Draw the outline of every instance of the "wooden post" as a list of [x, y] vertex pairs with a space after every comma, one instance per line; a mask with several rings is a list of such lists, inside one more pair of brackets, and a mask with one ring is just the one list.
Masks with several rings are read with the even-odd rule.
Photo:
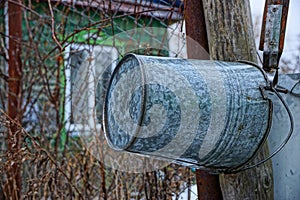
[[[187, 46], [188, 58], [193, 59], [209, 59], [209, 45], [207, 36], [207, 32], [204, 13], [202, 1], [196, 0], [187, 0], [185, 3], [185, 12], [186, 32], [188, 37], [195, 41], [187, 40]], [[200, 200], [222, 200], [222, 194], [219, 182], [219, 175], [212, 175], [205, 171], [200, 170], [196, 170], [196, 175], [198, 198]], [[195, 50], [193, 42], [198, 43], [199, 47]], [[204, 49], [198, 49], [202, 47]]]
[[[202, 0], [204, 8], [209, 41], [209, 47], [211, 59], [228, 61], [245, 60], [257, 62], [256, 51], [253, 30], [250, 8], [249, 0], [229, 0], [225, 1], [215, 0]], [[220, 181], [224, 199], [255, 199], [270, 200], [274, 198], [273, 191], [273, 187], [272, 166], [270, 161], [258, 167], [237, 174], [225, 175], [221, 175]], [[261, 152], [257, 155], [257, 160], [261, 160], [268, 155], [268, 149], [266, 145]]]
[[9, 76], [8, 83], [8, 101], [7, 110], [8, 116], [17, 123], [11, 123], [8, 132], [7, 139], [7, 143], [8, 153], [12, 156], [8, 159], [11, 159], [11, 168], [7, 171], [7, 175], [8, 181], [5, 190], [5, 195], [11, 199], [20, 199], [21, 189], [21, 178], [20, 163], [18, 163], [18, 152], [21, 146], [21, 138], [20, 129], [18, 125], [21, 121], [21, 107], [22, 99], [21, 101], [22, 85], [22, 73], [21, 50], [22, 28], [22, 8], [16, 4], [22, 4], [21, 0], [16, 0], [14, 1], [8, 1], [7, 5], [8, 7], [8, 14], [7, 18], [8, 24], [8, 31], [7, 29], [8, 37], [8, 52], [9, 56], [8, 65], [8, 72]]

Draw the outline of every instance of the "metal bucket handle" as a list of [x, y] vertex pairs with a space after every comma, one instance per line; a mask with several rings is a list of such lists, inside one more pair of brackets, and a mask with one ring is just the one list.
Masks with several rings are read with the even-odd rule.
[[298, 80], [298, 81], [292, 88], [290, 92], [293, 96], [300, 97], [300, 93], [295, 93], [294, 91], [296, 87], [300, 84], [300, 80]]
[[[290, 109], [289, 108], [286, 102], [283, 98], [279, 93], [277, 88], [274, 88], [272, 84], [270, 83], [268, 79], [266, 79], [268, 84], [269, 85], [260, 89], [265, 90], [267, 90], [275, 93], [275, 94], [278, 98], [286, 110], [288, 114], [288, 116], [290, 120], [290, 129], [286, 137], [273, 153], [264, 159], [254, 164], [248, 165], [246, 164], [251, 162], [256, 156], [259, 151], [265, 143], [268, 136], [269, 136], [269, 132], [268, 130], [265, 138], [255, 154], [250, 158], [248, 162], [245, 163], [241, 166], [236, 168], [232, 168], [225, 171], [225, 173], [236, 173], [250, 169], [258, 166], [264, 163], [272, 158], [277, 154], [280, 152], [290, 139], [293, 133], [294, 129], [294, 119]], [[264, 74], [265, 74], [260, 67], [255, 63], [247, 61], [240, 61], [238, 62], [249, 64], [254, 66], [261, 70]], [[279, 91], [281, 91], [280, 88]]]

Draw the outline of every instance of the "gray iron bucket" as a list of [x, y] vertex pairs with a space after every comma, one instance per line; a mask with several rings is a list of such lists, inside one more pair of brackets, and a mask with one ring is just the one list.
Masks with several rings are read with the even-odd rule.
[[239, 168], [252, 159], [265, 140], [268, 133], [271, 121], [272, 102], [265, 98], [260, 88], [267, 86], [267, 79], [264, 73], [258, 68], [248, 64], [240, 63], [182, 59], [146, 56], [128, 54], [119, 63], [113, 73], [105, 99], [104, 112], [104, 130], [109, 146], [116, 150], [122, 150], [149, 156], [149, 155], [173, 161], [186, 166], [213, 169], [221, 172]]

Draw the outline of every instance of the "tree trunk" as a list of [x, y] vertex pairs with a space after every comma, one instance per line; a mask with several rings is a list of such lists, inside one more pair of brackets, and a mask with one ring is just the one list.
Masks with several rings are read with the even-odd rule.
[[[240, 60], [245, 60], [257, 62], [256, 50], [255, 45], [252, 22], [250, 8], [249, 0], [228, 0], [224, 1], [216, 0], [203, 0], [208, 36], [209, 44], [210, 57], [215, 60], [233, 61]], [[235, 174], [220, 176], [220, 182], [224, 199], [257, 199], [268, 200], [273, 199], [273, 183], [271, 162], [270, 161], [258, 167]], [[268, 148], [266, 144], [263, 149], [257, 156], [256, 161], [265, 158], [268, 154]]]

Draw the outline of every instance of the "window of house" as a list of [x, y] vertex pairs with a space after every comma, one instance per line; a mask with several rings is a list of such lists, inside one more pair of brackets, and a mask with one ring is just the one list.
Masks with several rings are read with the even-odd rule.
[[104, 46], [96, 45], [98, 46], [73, 44], [66, 49], [65, 60], [66, 91], [65, 106], [65, 110], [66, 128], [71, 131], [73, 135], [87, 133], [101, 128], [102, 120], [102, 110], [104, 99], [105, 91], [107, 87], [110, 75], [116, 64], [118, 53], [115, 47]]

